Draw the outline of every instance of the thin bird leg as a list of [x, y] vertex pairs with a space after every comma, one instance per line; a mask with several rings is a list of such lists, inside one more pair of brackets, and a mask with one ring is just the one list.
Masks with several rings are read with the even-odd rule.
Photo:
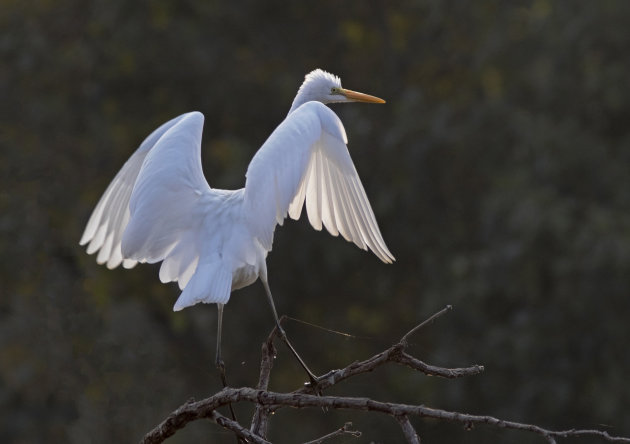
[[221, 353], [221, 341], [222, 327], [222, 323], [224, 304], [217, 303], [217, 308], [218, 312], [217, 329], [217, 334], [216, 357], [216, 361], [215, 359], [216, 366], [220, 373], [221, 380], [224, 388], [227, 386], [225, 368], [225, 364], [222, 358]]
[[[217, 304], [218, 315], [217, 326], [217, 336], [216, 359], [216, 366], [219, 371], [223, 387], [227, 387], [226, 375], [224, 362], [221, 356], [221, 342], [222, 324], [223, 312], [224, 304]], [[230, 402], [228, 405], [232, 419], [236, 422], [236, 416], [231, 404]], [[238, 444], [243, 440], [237, 439]]]
[[264, 279], [261, 279], [267, 295], [273, 314], [279, 334], [281, 338], [285, 343], [303, 368], [306, 372], [310, 380], [311, 385], [315, 385], [317, 383], [318, 379], [305, 363], [296, 351], [290, 342], [285, 332], [280, 323], [268, 282]]

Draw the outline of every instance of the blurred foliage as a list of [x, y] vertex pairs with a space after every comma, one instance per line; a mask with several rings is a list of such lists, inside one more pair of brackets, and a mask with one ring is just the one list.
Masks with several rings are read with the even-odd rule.
[[[431, 363], [447, 366], [486, 365], [484, 375], [455, 382], [423, 377], [393, 367], [344, 387], [350, 394], [492, 415], [554, 428], [604, 427], [612, 433], [630, 435], [630, 357], [626, 342], [630, 336], [630, 84], [630, 3], [625, 1], [449, 1], [285, 2], [174, 0], [139, 1], [0, 1], [0, 117], [0, 442], [133, 442], [188, 397], [202, 398], [221, 387], [214, 366], [215, 308], [207, 305], [172, 314], [177, 286], [159, 284], [156, 265], [108, 271], [76, 245], [88, 216], [110, 179], [149, 131], [178, 114], [197, 109], [207, 115], [203, 151], [205, 173], [212, 187], [242, 187], [248, 160], [285, 115], [304, 74], [318, 66], [340, 75], [347, 87], [387, 98], [384, 106], [335, 106], [347, 128], [351, 151], [388, 244], [398, 261], [390, 267], [342, 240], [312, 230], [304, 219], [278, 229], [268, 271], [279, 311], [314, 324], [357, 335], [351, 339], [291, 321], [286, 329], [308, 363], [321, 372], [376, 353], [418, 322], [450, 302], [454, 312], [415, 338], [416, 353]], [[226, 308], [223, 349], [232, 386], [256, 383], [260, 345], [273, 325], [261, 285], [237, 291]], [[272, 422], [271, 438], [283, 442], [314, 439], [352, 419], [368, 443], [401, 441], [397, 424], [385, 418], [341, 412], [283, 412]], [[426, 442], [529, 442], [531, 437], [484, 428], [467, 433], [456, 425], [413, 420]], [[271, 384], [276, 390], [292, 389], [303, 382], [303, 373], [281, 347]], [[233, 442], [232, 436], [209, 424], [194, 424], [168, 442]], [[284, 419], [300, 426], [291, 430], [281, 425]], [[247, 407], [238, 406], [242, 418], [250, 417]]]

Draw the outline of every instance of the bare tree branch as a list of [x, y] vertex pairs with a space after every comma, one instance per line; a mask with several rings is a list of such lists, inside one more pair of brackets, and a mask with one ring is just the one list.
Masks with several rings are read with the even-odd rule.
[[428, 325], [452, 309], [452, 306], [448, 305], [443, 309], [415, 327], [403, 336], [399, 342], [388, 349], [366, 360], [360, 362], [356, 361], [344, 368], [339, 370], [333, 370], [319, 378], [316, 387], [312, 387], [308, 385], [296, 391], [303, 393], [315, 393], [320, 392], [344, 380], [359, 374], [370, 372], [382, 365], [391, 362], [402, 364], [431, 376], [438, 376], [448, 378], [456, 378], [475, 375], [484, 371], [484, 366], [476, 365], [465, 368], [453, 368], [453, 369], [438, 367], [427, 364], [420, 360], [404, 352], [408, 345], [408, 338], [423, 327]]
[[346, 422], [342, 427], [338, 429], [333, 432], [314, 440], [302, 444], [320, 444], [324, 441], [331, 438], [341, 435], [350, 435], [358, 439], [361, 435], [361, 432], [356, 430], [351, 430], [352, 422]]
[[[412, 405], [378, 401], [366, 398], [335, 396], [323, 396], [322, 391], [348, 378], [371, 371], [388, 362], [401, 364], [423, 373], [448, 378], [476, 375], [484, 370], [483, 366], [476, 365], [471, 367], [447, 369], [427, 364], [406, 352], [409, 337], [450, 310], [450, 305], [412, 329], [388, 349], [366, 360], [352, 363], [343, 369], [331, 371], [320, 378], [314, 386], [307, 385], [290, 393], [277, 393], [268, 390], [270, 373], [273, 366], [275, 327], [262, 347], [261, 367], [257, 389], [248, 387], [236, 388], [227, 387], [212, 396], [200, 401], [189, 400], [169, 415], [163, 422], [147, 433], [141, 442], [145, 444], [160, 443], [190, 422], [203, 418], [208, 418], [225, 428], [234, 432], [236, 436], [254, 443], [266, 443], [266, 432], [270, 413], [285, 407], [301, 408], [346, 409], [383, 413], [392, 416], [400, 425], [407, 442], [420, 444], [420, 440], [408, 418], [412, 416], [460, 423], [469, 428], [479, 424], [534, 433], [543, 437], [551, 444], [556, 444], [556, 438], [580, 437], [589, 436], [616, 443], [630, 443], [630, 438], [612, 436], [602, 430], [569, 430], [559, 431], [549, 430], [536, 425], [503, 420], [492, 416], [474, 415], [432, 408], [421, 405]], [[228, 404], [238, 402], [248, 402], [256, 405], [250, 429], [218, 413], [217, 409]], [[341, 433], [343, 428], [310, 443], [320, 442]]]
[[395, 417], [401, 426], [404, 435], [407, 440], [410, 444], [421, 444], [420, 439], [407, 416]]
[[[257, 388], [260, 390], [267, 390], [273, 365], [274, 358], [276, 351], [273, 341], [277, 331], [277, 327], [274, 327], [267, 339], [262, 345], [261, 356], [261, 362], [259, 378]], [[269, 408], [260, 404], [256, 404], [255, 409], [250, 428], [251, 432], [264, 438], [266, 437], [269, 413]], [[280, 317], [280, 322], [284, 321], [285, 317]]]
[[246, 442], [250, 442], [256, 444], [271, 444], [271, 443], [251, 432], [247, 429], [243, 427], [237, 422], [229, 418], [222, 415], [215, 410], [211, 412], [211, 419], [224, 428], [234, 432], [237, 437], [242, 439]]
[[474, 415], [432, 408], [421, 405], [412, 405], [377, 401], [367, 398], [332, 396], [321, 396], [299, 393], [279, 393], [248, 388], [231, 388], [227, 387], [214, 395], [201, 401], [186, 404], [173, 413], [161, 424], [144, 437], [143, 443], [155, 443], [162, 442], [159, 437], [161, 431], [167, 429], [166, 422], [183, 427], [187, 422], [204, 417], [211, 418], [214, 410], [231, 402], [233, 403], [245, 401], [270, 406], [281, 406], [299, 408], [310, 408], [345, 409], [378, 412], [390, 415], [395, 417], [414, 416], [450, 421], [467, 425], [476, 424], [486, 424], [508, 429], [532, 432], [545, 437], [559, 437], [596, 436], [610, 442], [630, 443], [630, 438], [610, 436], [607, 432], [598, 430], [575, 430], [555, 431], [546, 429], [536, 425], [504, 420], [484, 415]]
[[[188, 406], [195, 403], [194, 398], [191, 398], [174, 411], [161, 423], [151, 431], [145, 435], [141, 442], [145, 444], [156, 444], [161, 443], [170, 436], [174, 435], [176, 431], [184, 427], [187, 423], [203, 417], [193, 412], [190, 412], [186, 410]], [[193, 415], [192, 417], [188, 417], [187, 415]]]
[[392, 361], [405, 365], [413, 369], [418, 370], [430, 376], [438, 376], [451, 379], [476, 375], [484, 371], [484, 367], [480, 365], [476, 365], [465, 368], [447, 368], [439, 367], [424, 363], [424, 362], [402, 351], [400, 354], [392, 357]]

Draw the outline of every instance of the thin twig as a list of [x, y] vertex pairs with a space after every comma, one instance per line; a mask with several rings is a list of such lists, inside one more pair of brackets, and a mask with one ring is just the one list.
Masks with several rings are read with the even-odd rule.
[[320, 444], [324, 441], [331, 438], [341, 435], [350, 435], [358, 439], [361, 435], [361, 432], [357, 430], [351, 430], [352, 422], [346, 422], [342, 427], [326, 435], [311, 441], [302, 444]]
[[440, 317], [447, 313], [448, 311], [452, 310], [452, 305], [447, 305], [446, 307], [433, 315], [412, 329], [408, 332], [401, 338], [400, 343], [405, 347], [407, 346], [407, 342], [409, 337], [419, 330], [432, 323]]

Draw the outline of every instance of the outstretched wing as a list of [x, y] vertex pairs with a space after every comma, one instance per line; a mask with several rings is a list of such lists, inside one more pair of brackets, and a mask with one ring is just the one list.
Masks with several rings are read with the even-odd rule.
[[148, 136], [120, 170], [109, 185], [93, 211], [90, 217], [80, 241], [80, 245], [88, 244], [87, 253], [92, 254], [98, 251], [97, 260], [98, 264], [106, 264], [109, 269], [115, 268], [122, 263], [125, 268], [133, 268], [138, 261], [130, 259], [124, 259], [121, 250], [121, 242], [123, 233], [130, 219], [129, 203], [133, 188], [145, 159], [147, 155], [165, 133], [178, 124], [187, 115], [182, 115], [165, 123]]
[[195, 270], [199, 257], [199, 239], [206, 208], [203, 204], [211, 194], [211, 190], [203, 175], [201, 163], [201, 142], [204, 118], [200, 112], [193, 112], [184, 115], [179, 122], [162, 135], [152, 150], [148, 153], [137, 178], [129, 204], [130, 220], [122, 239], [122, 256], [141, 262], [153, 263], [163, 261], [160, 271], [161, 282], [179, 280], [179, 287], [183, 289]]
[[164, 282], [178, 280], [182, 289], [194, 272], [199, 258], [197, 236], [202, 217], [195, 217], [196, 213], [204, 210], [196, 203], [211, 190], [203, 175], [200, 156], [201, 140], [204, 119], [202, 113], [192, 112], [178, 117], [164, 124], [148, 136], [115, 177], [106, 190], [89, 219], [80, 244], [88, 244], [87, 251], [90, 255], [98, 250], [97, 262], [115, 269], [121, 262], [125, 268], [131, 268], [138, 262], [156, 262], [164, 260], [160, 272], [160, 279]]
[[[200, 112], [190, 112], [170, 121], [151, 134], [123, 167], [106, 191], [90, 219], [81, 243], [90, 242], [88, 253], [100, 250], [98, 260], [112, 268], [121, 263], [132, 266], [139, 262], [153, 263], [163, 261], [159, 275], [162, 282], [178, 281], [179, 287], [185, 289], [175, 306], [176, 310], [200, 302], [226, 302], [230, 294], [232, 277], [229, 269], [206, 250], [201, 250], [201, 240], [206, 234], [204, 225], [215, 202], [230, 197], [230, 192], [212, 190], [205, 179], [201, 164], [201, 143], [204, 118]], [[209, 239], [205, 239], [204, 245], [218, 243]]]
[[346, 240], [351, 241], [364, 250], [370, 248], [383, 262], [391, 263], [394, 259], [383, 240], [374, 215], [346, 146], [347, 138], [341, 121], [331, 109], [318, 102], [308, 102], [287, 116], [256, 154], [248, 166], [244, 202], [244, 208], [249, 217], [249, 225], [255, 235], [267, 250], [271, 249], [276, 224], [282, 224], [287, 215], [298, 220], [305, 202], [310, 224], [320, 231], [323, 225], [334, 236], [341, 234]]

